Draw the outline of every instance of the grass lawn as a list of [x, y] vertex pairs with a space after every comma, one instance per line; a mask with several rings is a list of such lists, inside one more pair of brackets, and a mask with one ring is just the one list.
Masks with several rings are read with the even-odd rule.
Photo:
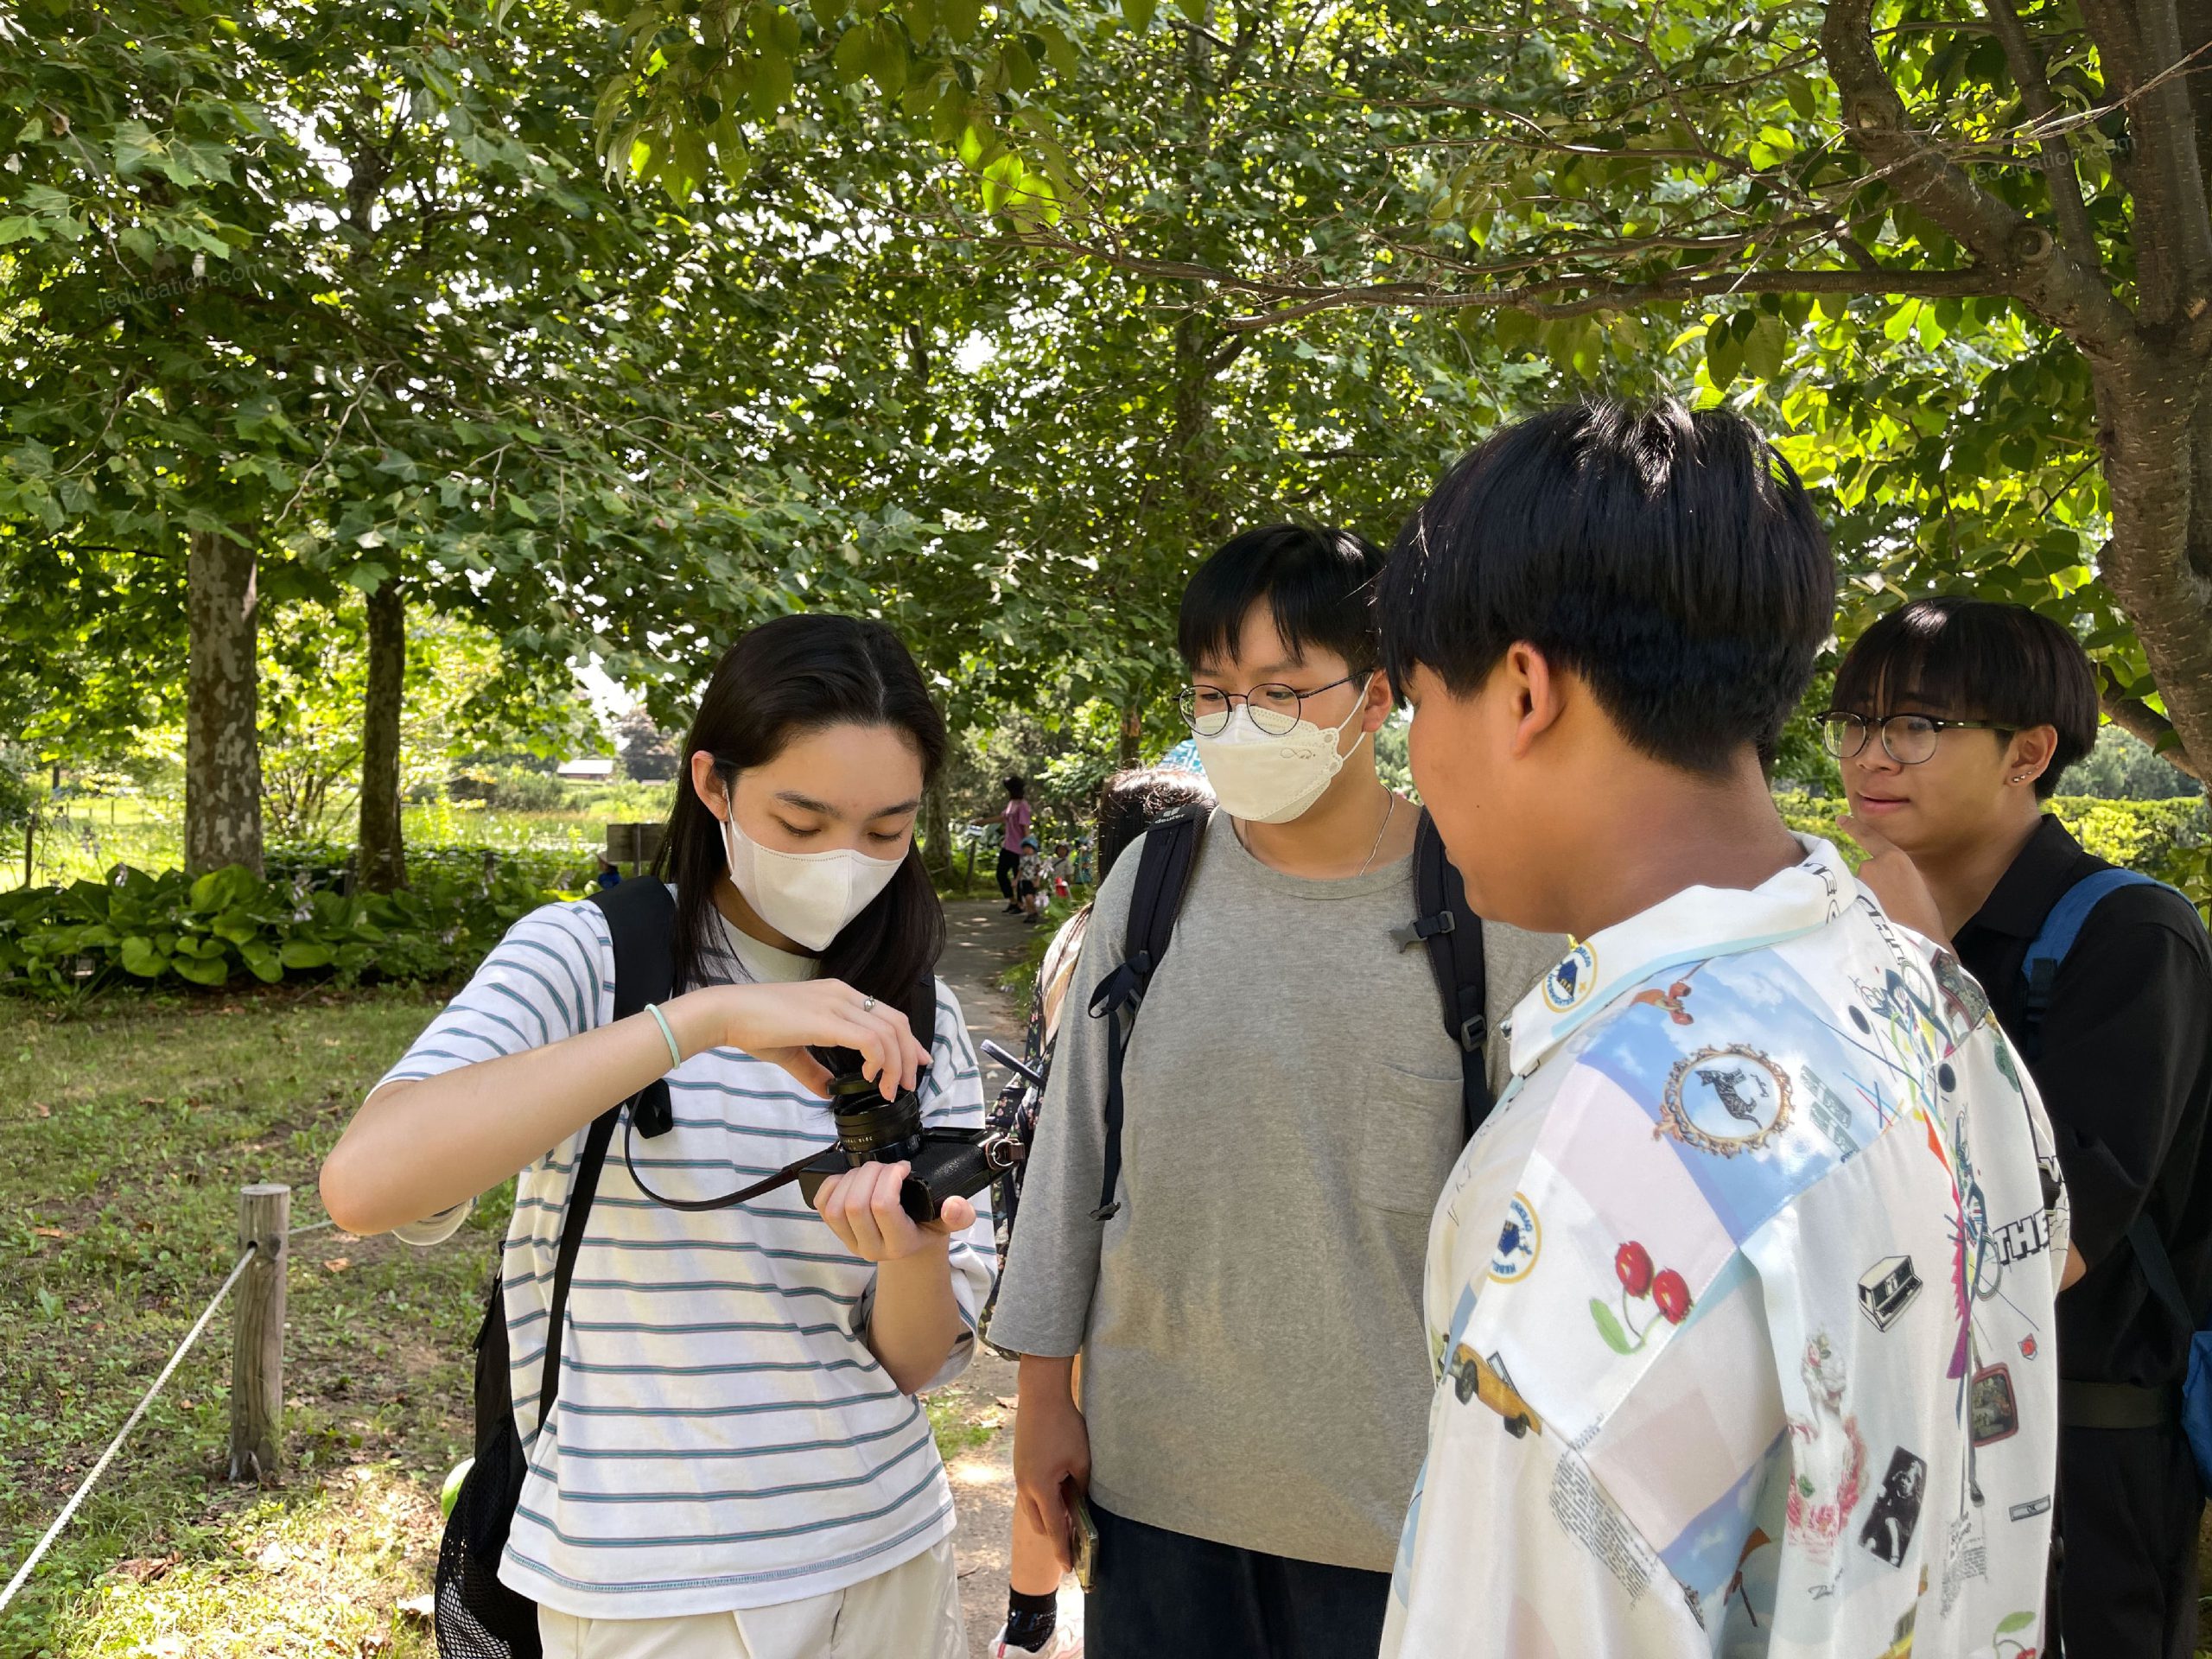
[[[12, 1574], [234, 1262], [237, 1189], [256, 1180], [290, 1183], [295, 1227], [323, 1219], [315, 1185], [317, 1166], [361, 1097], [435, 1010], [436, 992], [274, 990], [224, 995], [110, 995], [67, 1020], [42, 1006], [0, 998], [0, 1583]], [[429, 1659], [429, 1627], [397, 1605], [428, 1591], [440, 1527], [435, 1496], [472, 1438], [469, 1347], [509, 1207], [504, 1191], [482, 1205], [458, 1237], [429, 1250], [324, 1230], [296, 1237], [289, 1279], [284, 1471], [261, 1490], [224, 1482], [232, 1320], [221, 1311], [0, 1624], [0, 1659], [283, 1655]], [[931, 1421], [949, 1459], [990, 1438], [992, 1402], [950, 1392], [930, 1401]]]
[[[295, 1226], [322, 1219], [314, 1190], [316, 1166], [360, 1096], [429, 1017], [432, 1001], [421, 993], [291, 994], [200, 998], [111, 997], [84, 1017], [57, 1022], [40, 1007], [0, 1001], [0, 1049], [9, 1081], [0, 1110], [0, 1554], [11, 1573], [234, 1262], [236, 1189], [256, 1179], [292, 1184]], [[323, 1230], [296, 1238], [289, 1282], [284, 1474], [261, 1491], [221, 1480], [228, 1420], [229, 1313], [220, 1313], [0, 1624], [0, 1656], [430, 1654], [427, 1628], [395, 1612], [397, 1602], [425, 1590], [436, 1539], [438, 1483], [469, 1440], [468, 1342], [507, 1206], [502, 1195], [450, 1243], [429, 1251]]]

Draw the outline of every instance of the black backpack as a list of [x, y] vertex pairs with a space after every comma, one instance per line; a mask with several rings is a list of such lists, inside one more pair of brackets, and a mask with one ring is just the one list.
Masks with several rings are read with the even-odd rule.
[[[441, 1659], [539, 1659], [537, 1605], [502, 1584], [497, 1574], [527, 1471], [524, 1452], [514, 1420], [502, 1276], [495, 1271], [475, 1344], [475, 1457], [445, 1527], [435, 1571], [433, 1628]], [[565, 1207], [549, 1305], [548, 1337], [539, 1392], [539, 1425], [549, 1422], [557, 1396], [566, 1306], [571, 1278], [607, 1154], [625, 1107], [632, 1108], [637, 1128], [650, 1136], [673, 1126], [665, 1078], [657, 1078], [637, 1095], [602, 1113], [589, 1127]], [[674, 901], [663, 883], [656, 879], [632, 879], [589, 894], [608, 922], [615, 967], [615, 1019], [620, 1020], [669, 998], [674, 983]]]
[[[1105, 1112], [1106, 1137], [1100, 1199], [1093, 1218], [1103, 1221], [1117, 1212], [1124, 1106], [1122, 1078], [1126, 1045], [1150, 980], [1166, 954], [1210, 809], [1194, 807], [1160, 820], [1144, 832], [1128, 918], [1122, 963], [1099, 984], [1090, 1004], [1090, 1015], [1108, 1020], [1108, 1084]], [[1494, 1104], [1486, 1078], [1486, 983], [1480, 918], [1468, 907], [1462, 880], [1426, 810], [1418, 821], [1414, 861], [1416, 915], [1391, 935], [1402, 950], [1425, 946], [1440, 998], [1444, 1027], [1461, 1054], [1463, 1122], [1465, 1137], [1471, 1138]]]

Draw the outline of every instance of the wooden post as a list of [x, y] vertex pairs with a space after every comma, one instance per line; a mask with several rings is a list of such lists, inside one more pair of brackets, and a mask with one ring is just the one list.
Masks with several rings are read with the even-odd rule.
[[291, 1188], [282, 1184], [257, 1184], [241, 1189], [238, 1215], [238, 1247], [254, 1246], [254, 1258], [239, 1280], [233, 1303], [233, 1357], [231, 1395], [232, 1414], [228, 1479], [257, 1481], [276, 1472], [282, 1444], [283, 1363]]

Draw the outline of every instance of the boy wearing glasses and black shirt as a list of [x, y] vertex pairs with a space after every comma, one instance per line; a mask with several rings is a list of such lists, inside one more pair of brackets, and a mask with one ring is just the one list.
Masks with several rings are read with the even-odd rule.
[[2065, 1557], [2057, 1607], [2069, 1651], [2107, 1659], [2181, 1659], [2196, 1650], [2198, 1529], [2204, 1495], [2175, 1409], [2192, 1330], [2153, 1288], [2130, 1231], [2145, 1219], [2197, 1319], [2212, 1296], [2212, 947], [2190, 903], [2157, 885], [2121, 886], [2094, 903], [2057, 969], [2037, 1031], [2032, 1031], [2024, 959], [2063, 894], [2109, 865], [2087, 853], [2042, 804], [2096, 737], [2099, 708], [2092, 668], [2078, 644], [2058, 625], [2024, 608], [1958, 598], [1912, 601], [1870, 627], [1842, 663], [1824, 737], [1840, 762], [1853, 815], [1847, 825], [1872, 855], [1862, 875], [1897, 918], [1955, 946], [2027, 1060], [2053, 1124], [2073, 1208], [2073, 1238], [2088, 1274], [2057, 1301], [2061, 1436], [2057, 1511]]
[[[1412, 855], [1418, 810], [1376, 778], [1371, 738], [1393, 707], [1380, 663], [1370, 595], [1381, 554], [1350, 532], [1279, 525], [1236, 537], [1200, 568], [1183, 599], [1178, 642], [1192, 678], [1183, 704], [1219, 805], [1203, 830], [1172, 940], [1127, 1043], [1119, 1208], [1096, 1220], [1105, 1147], [1106, 1029], [1088, 1016], [1064, 1023], [991, 1336], [1024, 1357], [1015, 1453], [1019, 1502], [1047, 1537], [1067, 1536], [1063, 1481], [1087, 1488], [1100, 1541], [1085, 1637], [1094, 1659], [1150, 1659], [1163, 1654], [1324, 1659], [1374, 1650], [1382, 1630], [1394, 1546], [1419, 1459], [1428, 1383], [1418, 1305], [1427, 1213], [1463, 1141], [1460, 1052], [1444, 1030], [1427, 959], [1392, 938], [1415, 914]], [[1103, 887], [1067, 1007], [1080, 1009], [1121, 963], [1139, 858], [1128, 856]], [[1494, 1025], [1560, 955], [1561, 940], [1485, 925], [1488, 1016]], [[1081, 1405], [1071, 1396], [1071, 1363], [1083, 1352]], [[1492, 1042], [1490, 1078], [1503, 1083], [1503, 1041]]]

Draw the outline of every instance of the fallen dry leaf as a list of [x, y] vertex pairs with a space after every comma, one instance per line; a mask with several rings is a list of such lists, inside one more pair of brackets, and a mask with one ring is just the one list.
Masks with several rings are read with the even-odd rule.
[[33, 1228], [32, 1231], [35, 1236], [46, 1237], [65, 1239], [71, 1236], [65, 1229], [41, 1226]]
[[996, 1396], [995, 1402], [1000, 1408], [1011, 1411], [1018, 1409], [1018, 1396]]
[[32, 1109], [37, 1116], [42, 1119], [51, 1118], [51, 1108], [44, 1103], [33, 1103]]
[[327, 1259], [322, 1264], [326, 1270], [334, 1273], [344, 1270], [351, 1266], [350, 1256], [338, 1256]]
[[158, 1558], [132, 1558], [118, 1562], [112, 1571], [141, 1584], [150, 1582], [162, 1576], [180, 1560], [181, 1557], [174, 1554]]
[[435, 1602], [434, 1593], [425, 1593], [421, 1595], [404, 1599], [397, 1603], [397, 1611], [403, 1616], [428, 1622], [434, 1618]]

